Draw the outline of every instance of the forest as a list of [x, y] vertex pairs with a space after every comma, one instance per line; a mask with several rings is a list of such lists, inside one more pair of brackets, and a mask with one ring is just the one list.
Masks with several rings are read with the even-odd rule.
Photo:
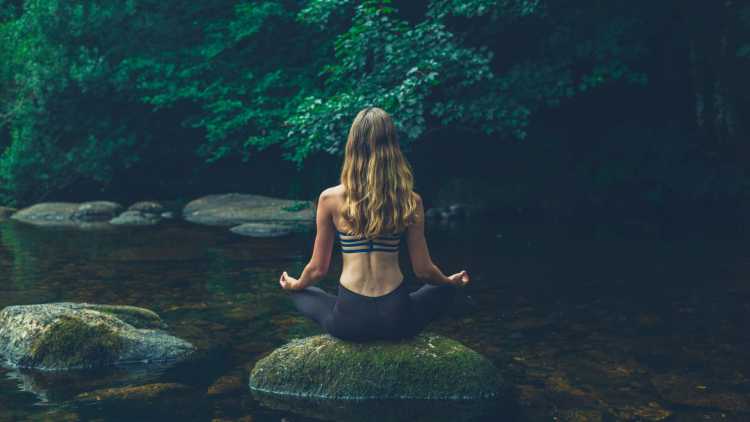
[[345, 137], [355, 113], [367, 105], [377, 105], [395, 117], [401, 142], [415, 170], [417, 186], [429, 206], [459, 201], [479, 203], [490, 213], [510, 219], [642, 221], [738, 225], [748, 211], [748, 131], [750, 95], [750, 4], [737, 1], [549, 0], [327, 0], [211, 1], [0, 0], [0, 205], [20, 207], [43, 201], [171, 199], [230, 190], [312, 200], [322, 188], [337, 183]]

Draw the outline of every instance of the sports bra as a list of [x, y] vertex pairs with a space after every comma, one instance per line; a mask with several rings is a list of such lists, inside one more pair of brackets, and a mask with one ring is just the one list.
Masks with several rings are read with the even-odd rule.
[[337, 236], [340, 242], [342, 253], [360, 253], [376, 251], [394, 253], [398, 252], [400, 243], [401, 234], [384, 234], [370, 240], [367, 239], [363, 236], [359, 236], [343, 233], [337, 230]]

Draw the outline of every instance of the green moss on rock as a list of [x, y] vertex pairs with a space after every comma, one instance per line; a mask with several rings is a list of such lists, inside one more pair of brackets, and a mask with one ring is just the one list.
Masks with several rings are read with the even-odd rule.
[[103, 325], [91, 325], [78, 319], [63, 316], [49, 327], [43, 335], [36, 339], [32, 345], [28, 364], [38, 367], [50, 369], [63, 368], [88, 368], [105, 366], [110, 364], [116, 360], [124, 345], [120, 337], [115, 334], [111, 329]]
[[115, 316], [122, 321], [127, 323], [136, 328], [143, 329], [153, 329], [164, 328], [164, 324], [158, 314], [150, 310], [133, 306], [117, 305], [88, 305], [88, 308], [94, 310]]
[[364, 343], [345, 342], [326, 334], [294, 340], [277, 349], [257, 363], [250, 374], [250, 389], [259, 392], [303, 397], [349, 399], [473, 399], [493, 397], [498, 393], [500, 382], [496, 369], [488, 359], [457, 341], [431, 333], [422, 333], [412, 339], [397, 342], [383, 341]]

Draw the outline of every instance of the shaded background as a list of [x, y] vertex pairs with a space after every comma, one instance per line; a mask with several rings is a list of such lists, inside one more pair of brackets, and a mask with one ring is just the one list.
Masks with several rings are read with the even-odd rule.
[[417, 187], [430, 206], [462, 201], [481, 205], [483, 210], [509, 221], [598, 222], [642, 222], [667, 230], [720, 230], [743, 233], [747, 206], [747, 134], [750, 57], [750, 6], [742, 2], [541, 0], [397, 1], [217, 1], [207, 2], [131, 0], [121, 4], [102, 1], [3, 0], [0, 9], [0, 203], [19, 207], [42, 201], [109, 199], [119, 201], [188, 198], [210, 193], [237, 191], [313, 199], [323, 187], [336, 184], [347, 130], [358, 109], [376, 104], [393, 114], [417, 177]]

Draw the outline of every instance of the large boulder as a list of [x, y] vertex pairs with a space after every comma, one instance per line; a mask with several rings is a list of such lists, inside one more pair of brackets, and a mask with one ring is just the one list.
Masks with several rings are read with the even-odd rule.
[[310, 228], [314, 223], [314, 210], [311, 201], [297, 201], [250, 194], [228, 193], [209, 195], [189, 202], [183, 209], [183, 217], [188, 221], [199, 224], [218, 226], [235, 226], [247, 223], [286, 223], [297, 229]]
[[402, 399], [435, 400], [453, 399], [474, 400], [495, 397], [500, 392], [501, 380], [496, 369], [488, 359], [457, 341], [436, 334], [423, 332], [413, 338], [400, 341], [379, 341], [364, 343], [347, 342], [325, 334], [294, 340], [277, 349], [256, 363], [250, 374], [250, 389], [264, 394], [324, 399]]
[[103, 367], [122, 364], [155, 362], [160, 363], [183, 360], [195, 351], [194, 346], [163, 331], [164, 325], [158, 315], [146, 309], [127, 306], [64, 303], [57, 303], [16, 306], [7, 307], [0, 312], [0, 356], [9, 366], [50, 370], [60, 370]]
[[27, 223], [43, 226], [83, 227], [84, 228], [103, 227], [108, 225], [108, 221], [118, 213], [122, 207], [118, 203], [107, 201], [93, 201], [81, 203], [61, 202], [49, 202], [36, 204], [22, 209], [14, 213], [10, 218]]

